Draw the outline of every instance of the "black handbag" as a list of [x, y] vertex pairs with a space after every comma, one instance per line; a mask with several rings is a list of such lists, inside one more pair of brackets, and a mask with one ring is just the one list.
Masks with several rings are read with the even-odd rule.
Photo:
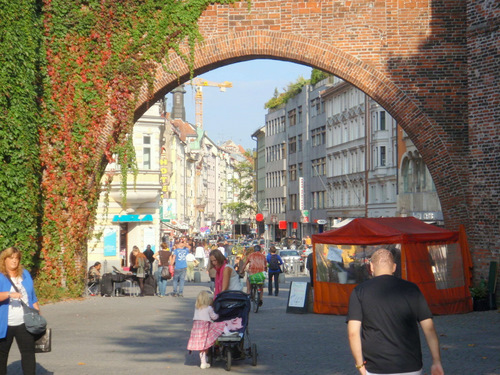
[[[28, 332], [34, 335], [39, 335], [44, 333], [47, 328], [47, 322], [45, 318], [39, 314], [39, 311], [26, 305], [22, 299], [20, 299], [24, 312], [24, 321], [26, 328]], [[17, 293], [20, 293], [18, 289], [9, 276], [9, 280]]]
[[172, 278], [172, 276], [171, 274], [168, 266], [163, 266], [162, 269], [161, 274], [161, 278], [164, 280], [168, 280]]
[[51, 352], [51, 336], [52, 338], [51, 332], [52, 332], [51, 328], [47, 328], [44, 333], [35, 340], [35, 353], [42, 353]]

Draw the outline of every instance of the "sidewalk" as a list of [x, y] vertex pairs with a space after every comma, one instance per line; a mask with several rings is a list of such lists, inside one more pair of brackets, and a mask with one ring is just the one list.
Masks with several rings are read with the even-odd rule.
[[[191, 327], [195, 299], [199, 291], [208, 288], [208, 281], [197, 284], [185, 283], [184, 298], [166, 297], [94, 297], [42, 306], [42, 311], [53, 330], [53, 348], [51, 353], [37, 354], [38, 374], [75, 375], [91, 374], [96, 375], [106, 374], [129, 375], [170, 374], [188, 375], [204, 373], [225, 373], [223, 362], [216, 362], [212, 368], [205, 370], [199, 369], [199, 358], [197, 352], [189, 355], [186, 349]], [[250, 333], [252, 342], [257, 344], [258, 364], [253, 368], [250, 359], [233, 363], [231, 374], [268, 374], [357, 375], [349, 349], [344, 316], [309, 314], [287, 314], [286, 309], [290, 280], [309, 281], [307, 277], [287, 278], [286, 283], [280, 285], [279, 297], [264, 295], [264, 304], [257, 314], [250, 313]], [[443, 364], [446, 375], [500, 375], [500, 315], [496, 310], [462, 315], [435, 316], [436, 327], [441, 341]], [[14, 343], [10, 352], [8, 374], [21, 374], [18, 348]], [[428, 350], [424, 343], [424, 374], [429, 374], [430, 363]], [[172, 292], [171, 281], [166, 292]]]

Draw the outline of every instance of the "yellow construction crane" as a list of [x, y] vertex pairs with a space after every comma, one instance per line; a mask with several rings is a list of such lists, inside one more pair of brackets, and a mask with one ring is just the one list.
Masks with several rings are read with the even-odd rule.
[[223, 83], [212, 82], [199, 77], [197, 77], [187, 82], [186, 81], [186, 85], [191, 85], [195, 87], [195, 121], [197, 127], [203, 128], [203, 96], [202, 87], [219, 87], [220, 91], [224, 92], [226, 88], [232, 88], [232, 83], [227, 81], [221, 82]]

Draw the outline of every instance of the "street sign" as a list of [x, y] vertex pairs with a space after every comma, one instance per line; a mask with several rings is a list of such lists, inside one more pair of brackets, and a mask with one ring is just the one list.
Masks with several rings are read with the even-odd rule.
[[322, 225], [323, 225], [327, 224], [327, 220], [322, 219], [318, 219], [320, 220], [317, 220], [317, 224]]

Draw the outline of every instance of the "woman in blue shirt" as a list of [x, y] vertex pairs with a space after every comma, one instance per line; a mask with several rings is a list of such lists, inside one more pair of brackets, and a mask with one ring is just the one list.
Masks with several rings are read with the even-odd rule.
[[[35, 337], [27, 331], [24, 322], [24, 311], [21, 300], [30, 307], [40, 310], [37, 298], [34, 289], [33, 281], [28, 271], [21, 266], [21, 253], [16, 247], [9, 247], [0, 253], [0, 374], [6, 374], [8, 357], [13, 340], [15, 338], [21, 354], [21, 362], [24, 375], [35, 375], [36, 371], [35, 346]], [[10, 278], [19, 292], [16, 291], [9, 279]]]

